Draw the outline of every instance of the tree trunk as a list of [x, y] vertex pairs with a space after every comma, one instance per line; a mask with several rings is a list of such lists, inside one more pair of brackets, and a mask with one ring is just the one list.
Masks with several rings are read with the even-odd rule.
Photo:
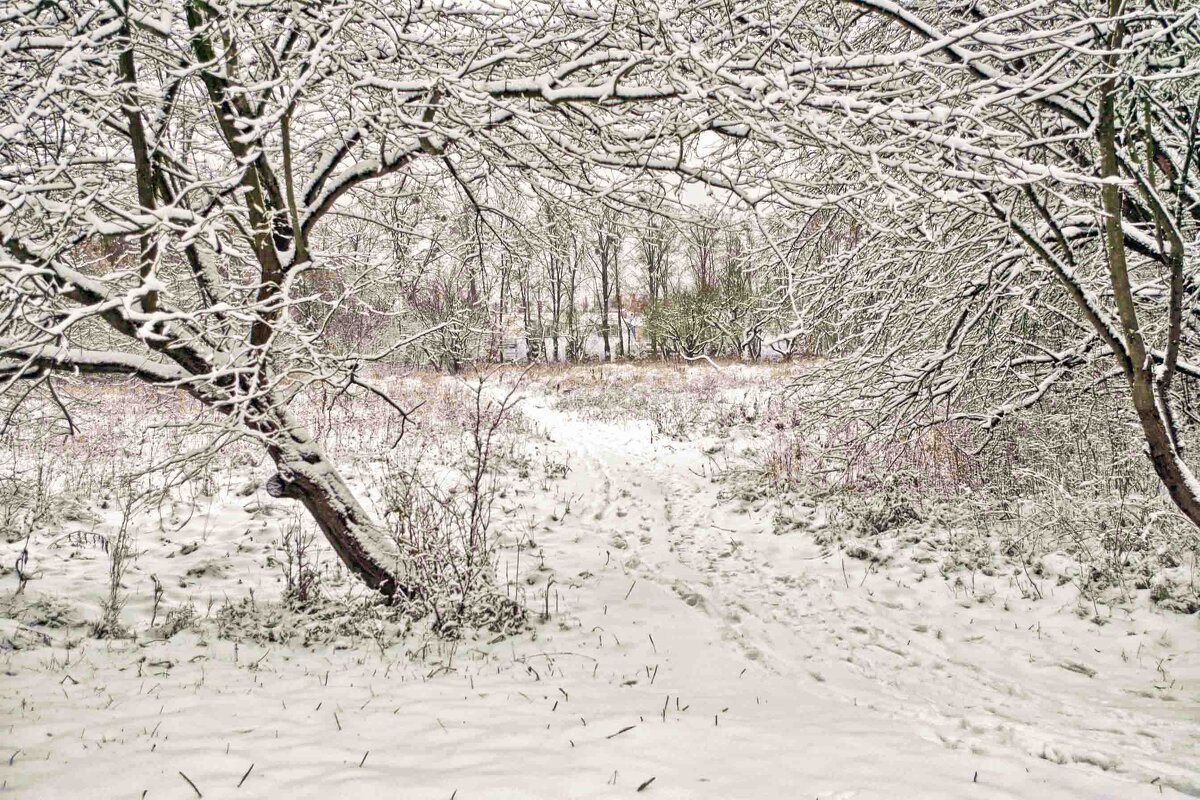
[[617, 316], [618, 348], [618, 357], [623, 358], [628, 355], [625, 342], [625, 336], [623, 310], [623, 304], [621, 294], [621, 290], [619, 260], [619, 253], [614, 259], [613, 269], [614, 279], [614, 287]]
[[[1168, 406], [1167, 385], [1162, 397], [1156, 399], [1154, 381], [1132, 291], [1123, 228], [1123, 200], [1120, 186], [1116, 181], [1120, 176], [1116, 147], [1115, 78], [1108, 78], [1101, 86], [1100, 112], [1097, 128], [1101, 177], [1107, 179], [1100, 191], [1104, 215], [1104, 235], [1111, 286], [1122, 329], [1124, 352], [1116, 354], [1130, 386], [1132, 401], [1140, 422], [1153, 467], [1177, 507], [1196, 525], [1200, 527], [1200, 488], [1175, 443], [1177, 439], [1165, 410]], [[1115, 74], [1116, 58], [1124, 36], [1124, 26], [1117, 23], [1109, 37], [1110, 55], [1105, 57], [1110, 73]], [[1110, 11], [1115, 17], [1118, 11], [1117, 0], [1110, 0]]]
[[494, 331], [494, 352], [499, 363], [504, 363], [504, 353], [506, 337], [505, 320], [506, 307], [505, 303], [508, 292], [508, 270], [505, 262], [502, 258], [501, 265], [500, 284], [497, 321]]
[[542, 307], [542, 301], [540, 295], [536, 301], [537, 315], [537, 324], [538, 358], [541, 360], [546, 349], [545, 332], [545, 328], [543, 320]]
[[1154, 401], [1152, 388], [1147, 387], [1143, 390], [1134, 389], [1134, 402], [1148, 448], [1148, 453], [1153, 467], [1174, 503], [1189, 520], [1200, 528], [1200, 498], [1196, 479], [1176, 448]]
[[417, 588], [410, 583], [406, 556], [390, 533], [375, 521], [356, 499], [352, 491], [321, 449], [301, 426], [284, 411], [278, 415], [279, 428], [267, 448], [279, 471], [268, 480], [265, 490], [273, 497], [299, 500], [315, 520], [343, 563], [370, 587], [389, 597], [396, 595], [411, 596]]
[[[597, 241], [597, 262], [599, 271], [598, 302], [598, 309], [602, 315], [600, 328], [603, 341], [603, 361], [611, 361], [612, 357], [610, 338], [610, 325], [609, 314], [612, 289], [611, 284], [611, 275], [613, 244], [613, 233], [606, 227], [600, 231]], [[612, 221], [606, 216], [602, 216], [601, 221], [602, 225], [606, 226]]]
[[601, 330], [603, 342], [603, 360], [607, 362], [612, 360], [610, 339], [609, 314], [609, 287], [607, 279], [607, 271], [602, 275], [601, 298], [601, 311], [602, 317], [601, 326]]

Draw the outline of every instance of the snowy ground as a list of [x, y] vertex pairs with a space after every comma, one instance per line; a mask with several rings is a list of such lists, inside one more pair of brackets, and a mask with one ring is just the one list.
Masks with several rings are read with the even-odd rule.
[[[441, 642], [428, 638], [311, 647], [230, 642], [204, 627], [163, 640], [143, 632], [134, 641], [88, 639], [78, 621], [95, 617], [105, 578], [105, 554], [83, 547], [45, 551], [18, 618], [0, 620], [1, 797], [248, 797], [575, 798], [644, 796], [670, 798], [1080, 798], [1200, 796], [1200, 620], [1143, 606], [1129, 607], [1101, 626], [1080, 617], [1070, 586], [1035, 602], [1004, 577], [979, 577], [975, 586], [928, 577], [911, 559], [878, 566], [822, 549], [808, 533], [828, 523], [818, 501], [794, 503], [795, 528], [780, 535], [772, 503], [734, 501], [714, 474], [714, 439], [670, 440], [648, 419], [599, 420], [566, 408], [554, 390], [538, 388], [521, 401], [541, 463], [566, 463], [567, 475], [549, 482], [508, 480], [499, 506], [506, 525], [529, 533], [519, 571], [511, 552], [504, 563], [523, 584], [529, 606], [550, 616], [525, 635]], [[163, 581], [165, 607], [191, 600], [201, 611], [255, 592], [256, 603], [278, 596], [277, 572], [263, 564], [290, 508], [259, 492], [244, 498], [231, 491], [169, 512], [181, 518], [175, 533], [142, 533], [125, 618], [150, 619], [149, 574]], [[74, 622], [50, 628], [55, 614], [66, 605]], [[12, 595], [16, 577], [4, 574], [0, 597]], [[20, 544], [2, 553], [10, 564]]]

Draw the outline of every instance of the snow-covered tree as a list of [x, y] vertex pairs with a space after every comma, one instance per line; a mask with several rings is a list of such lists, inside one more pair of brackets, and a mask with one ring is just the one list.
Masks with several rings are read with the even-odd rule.
[[19, 399], [24, 379], [53, 380], [61, 373], [131, 376], [186, 392], [262, 443], [279, 469], [268, 490], [303, 502], [349, 568], [386, 595], [410, 590], [405, 553], [368, 513], [287, 402], [303, 384], [321, 382], [368, 391], [357, 365], [384, 357], [404, 344], [396, 340], [369, 352], [330, 348], [321, 322], [393, 277], [386, 259], [351, 259], [331, 222], [339, 212], [370, 211], [368, 190], [395, 193], [406, 180], [418, 185], [434, 176], [465, 188], [500, 171], [592, 190], [611, 171], [682, 173], [720, 185], [732, 183], [719, 166], [709, 170], [686, 159], [699, 135], [725, 124], [710, 114], [695, 42], [717, 10], [684, 13], [647, 6], [477, 3], [451, 8], [440, 4], [278, 1], [249, 4], [208, 0], [79, 2], [11, 4], [0, 13], [0, 75], [4, 108], [0, 124], [0, 348], [6, 390]]
[[[806, 3], [773, 12], [748, 9], [740, 19], [746, 30], [773, 31], [777, 47], [718, 67], [732, 87], [719, 97], [753, 129], [761, 159], [777, 162], [769, 196], [801, 211], [795, 231], [819, 229], [824, 218], [856, 234], [832, 245], [797, 294], [814, 335], [838, 318], [855, 320], [862, 329], [841, 331], [877, 368], [860, 372], [866, 387], [900, 403], [913, 422], [919, 408], [945, 416], [968, 415], [988, 426], [1036, 402], [1088, 366], [1106, 362], [1137, 418], [1154, 468], [1181, 512], [1200, 525], [1200, 487], [1185, 461], [1178, 413], [1182, 382], [1200, 379], [1194, 293], [1200, 249], [1200, 8], [1196, 4], [1109, 0], [1021, 4], [957, 3], [918, 4], [857, 0], [843, 3]], [[780, 162], [779, 150], [796, 154], [794, 163]], [[747, 148], [738, 148], [742, 163], [750, 164]]]

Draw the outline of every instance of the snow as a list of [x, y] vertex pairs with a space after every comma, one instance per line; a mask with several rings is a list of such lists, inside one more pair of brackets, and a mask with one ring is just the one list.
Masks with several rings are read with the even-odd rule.
[[[667, 798], [1080, 798], [1200, 796], [1197, 619], [1138, 606], [1100, 626], [1078, 617], [1069, 587], [1039, 602], [1023, 599], [1001, 575], [970, 587], [920, 575], [918, 560], [879, 565], [824, 552], [810, 534], [832, 523], [818, 498], [807, 498], [787, 507], [733, 498], [713, 473], [713, 452], [735, 454], [746, 445], [735, 431], [688, 441], [666, 439], [636, 413], [597, 418], [570, 407], [548, 381], [530, 388], [520, 406], [535, 464], [547, 458], [570, 465], [565, 477], [543, 483], [506, 476], [497, 516], [536, 539], [540, 565], [525, 550], [519, 576], [532, 612], [548, 608], [550, 618], [523, 635], [447, 642], [419, 636], [379, 645], [236, 644], [209, 632], [97, 642], [69, 628], [33, 627], [31, 613], [0, 620], [0, 733], [6, 750], [0, 780], [13, 797], [194, 797], [190, 781], [204, 797], [604, 798], [637, 795]], [[150, 620], [150, 574], [164, 585], [163, 609], [192, 600], [201, 616], [227, 599], [278, 597], [277, 571], [263, 565], [272, 537], [295, 511], [234, 475], [215, 496], [181, 497], [170, 513], [183, 519], [179, 532], [165, 535], [148, 518], [141, 529], [125, 621]], [[85, 547], [42, 550], [39, 578], [28, 585], [23, 602], [71, 603], [81, 617], [94, 618], [105, 580], [105, 554]], [[0, 599], [13, 594], [15, 575], [0, 576]], [[795, 529], [781, 536], [773, 519], [785, 512]], [[1, 554], [8, 565], [20, 550], [19, 541]], [[735, 380], [744, 368], [729, 368], [721, 380]], [[515, 570], [512, 551], [500, 570]]]

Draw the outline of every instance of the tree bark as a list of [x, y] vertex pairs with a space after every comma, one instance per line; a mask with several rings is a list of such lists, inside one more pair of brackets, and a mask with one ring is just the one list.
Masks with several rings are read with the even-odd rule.
[[410, 597], [417, 588], [410, 583], [406, 556], [395, 539], [362, 507], [345, 481], [321, 449], [285, 411], [278, 421], [280, 428], [267, 448], [279, 471], [268, 480], [265, 489], [273, 497], [299, 500], [314, 519], [344, 564], [371, 588], [390, 598], [396, 595]]

